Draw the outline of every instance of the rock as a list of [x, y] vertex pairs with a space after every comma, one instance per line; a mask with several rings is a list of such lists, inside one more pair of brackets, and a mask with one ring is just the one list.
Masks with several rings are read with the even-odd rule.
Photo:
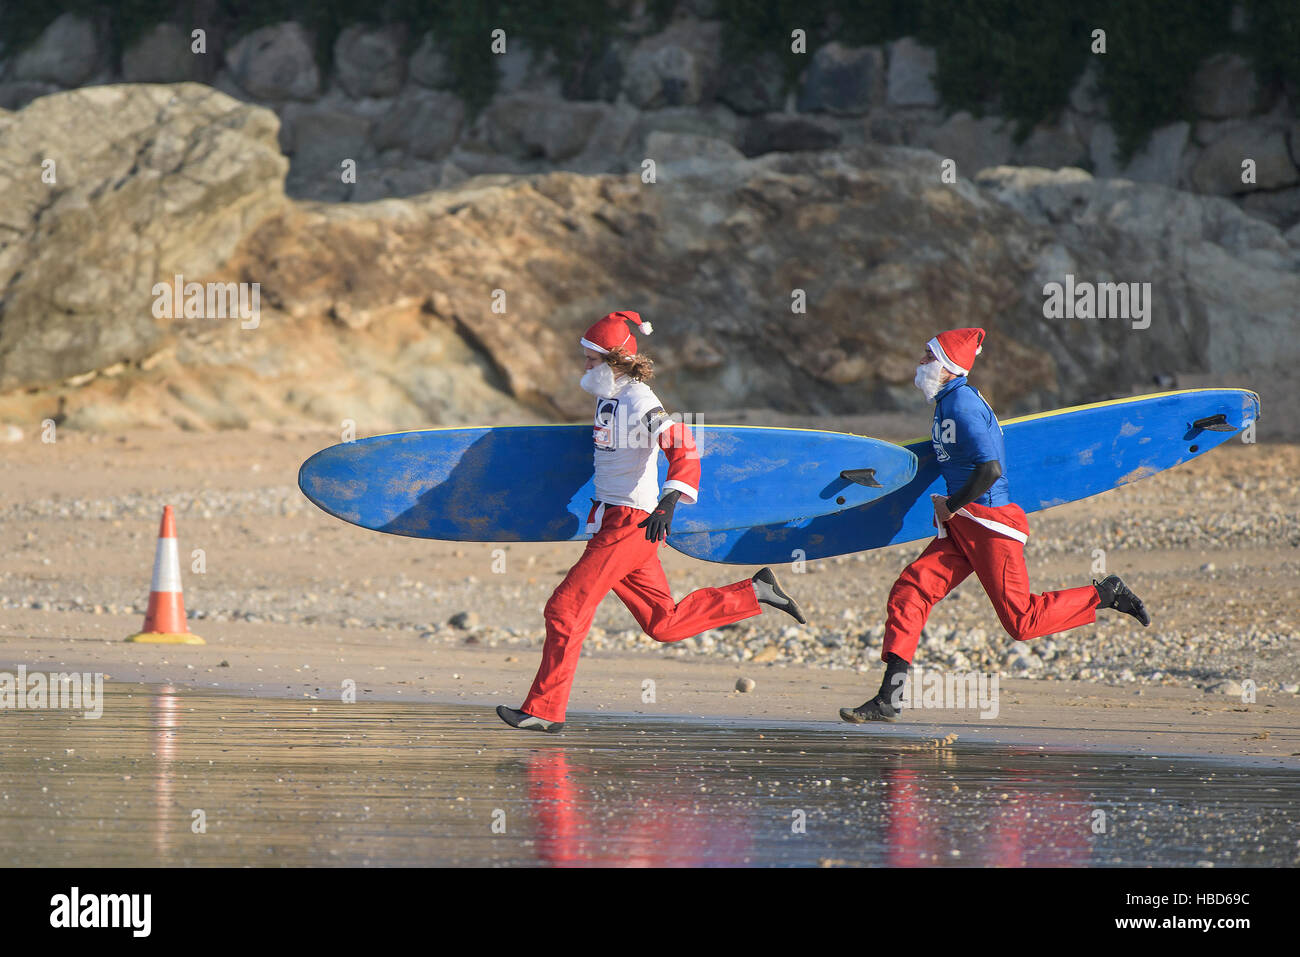
[[740, 114], [747, 115], [761, 114], [781, 110], [785, 97], [785, 67], [781, 56], [775, 53], [767, 52], [738, 64], [732, 64], [725, 70], [716, 97]]
[[737, 679], [735, 686], [735, 690], [742, 693], [749, 693], [753, 691], [756, 686], [756, 682], [752, 679], [747, 677], [742, 677]]
[[308, 100], [316, 98], [320, 84], [320, 78], [311, 42], [300, 24], [291, 21], [257, 29], [243, 37], [226, 51], [225, 62], [235, 83], [254, 98], [273, 101], [293, 99]]
[[798, 97], [798, 110], [805, 112], [825, 112], [842, 116], [863, 116], [883, 101], [883, 55], [877, 47], [846, 47], [835, 41], [820, 47], [814, 54]]
[[685, 134], [657, 131], [650, 134], [646, 142], [647, 156], [655, 160], [659, 168], [671, 170], [679, 174], [704, 172], [716, 164], [731, 164], [744, 158], [741, 152], [726, 142], [715, 138]]
[[1124, 168], [1121, 174], [1124, 178], [1145, 182], [1152, 182], [1171, 187], [1178, 186], [1181, 160], [1188, 141], [1191, 126], [1186, 122], [1180, 121], [1155, 129], [1146, 145], [1134, 155]]
[[89, 79], [101, 66], [102, 52], [96, 36], [94, 25], [90, 20], [71, 13], [64, 13], [52, 21], [31, 45], [17, 54], [10, 67], [10, 79], [49, 83], [64, 87], [75, 87]]
[[204, 79], [210, 75], [209, 54], [192, 53], [192, 39], [189, 33], [176, 24], [165, 22], [157, 25], [143, 35], [122, 53], [122, 75], [125, 82], [131, 83], [142, 82], [169, 83]]
[[971, 178], [982, 169], [1003, 165], [1009, 161], [1013, 147], [1010, 129], [994, 117], [975, 119], [969, 112], [961, 111], [950, 117], [943, 125], [926, 137], [925, 145], [942, 157], [954, 159], [957, 165], [956, 175]]
[[640, 41], [630, 54], [623, 80], [623, 91], [634, 106], [645, 109], [696, 104], [709, 99], [715, 91], [720, 57], [720, 22], [704, 23], [681, 19], [660, 33]]
[[520, 93], [496, 97], [485, 112], [484, 119], [488, 144], [497, 152], [519, 158], [543, 157], [553, 161], [567, 160], [583, 151], [596, 128], [612, 111], [610, 104], [556, 100], [544, 95]]
[[[1291, 158], [1287, 147], [1286, 130], [1250, 125], [1236, 129], [1206, 147], [1191, 171], [1191, 184], [1199, 192], [1220, 195], [1225, 195], [1283, 188], [1300, 182], [1300, 173]], [[1243, 183], [1243, 162], [1252, 158], [1256, 164], [1254, 184]]]
[[378, 150], [399, 149], [421, 159], [432, 160], [441, 159], [449, 153], [460, 135], [465, 115], [464, 105], [458, 97], [451, 93], [409, 89], [396, 98], [388, 113], [379, 120], [374, 129], [372, 144]]
[[934, 83], [934, 76], [937, 70], [936, 52], [931, 48], [920, 45], [912, 37], [904, 37], [888, 46], [887, 102], [890, 107], [934, 107], [939, 105], [940, 99]]
[[455, 79], [454, 74], [448, 65], [446, 57], [439, 48], [431, 31], [422, 36], [420, 43], [412, 54], [408, 64], [408, 72], [411, 79], [416, 83], [427, 88], [440, 89], [451, 86]]
[[406, 78], [406, 62], [402, 54], [404, 28], [388, 26], [373, 27], [354, 24], [341, 31], [334, 44], [334, 70], [338, 82], [349, 95], [355, 98], [394, 96], [401, 88]]
[[370, 152], [370, 131], [372, 123], [368, 118], [338, 109], [325, 108], [306, 112], [295, 119], [293, 125], [293, 175], [307, 172], [312, 174], [324, 170], [336, 178], [341, 171], [341, 162], [346, 159], [359, 160]]
[[[637, 133], [640, 116], [639, 112], [625, 103], [610, 104], [610, 109], [602, 114], [592, 130], [587, 147], [568, 164], [575, 170], [600, 173], [623, 172], [630, 168], [621, 158], [626, 156], [638, 141]], [[639, 164], [644, 158], [644, 149], [635, 151], [640, 155], [634, 156], [634, 165], [639, 169]]]
[[370, 202], [395, 197], [406, 197], [438, 189], [449, 189], [457, 186], [468, 178], [466, 173], [449, 160], [430, 162], [419, 160], [408, 160], [400, 165], [379, 167], [359, 178], [348, 197], [350, 203]]
[[703, 136], [726, 141], [735, 145], [739, 140], [744, 121], [727, 106], [720, 104], [712, 104], [696, 107], [668, 107], [639, 113], [636, 135], [643, 144], [650, 134], [657, 131]]
[[[1158, 369], [1192, 370], [1220, 381], [1257, 369], [1298, 362], [1293, 304], [1300, 299], [1300, 258], [1282, 234], [1227, 201], [1065, 169], [997, 168], [950, 185], [938, 182], [939, 156], [918, 149], [871, 147], [738, 158], [721, 143], [667, 140], [711, 155], [708, 178], [664, 173], [652, 187], [635, 176], [541, 175], [487, 178], [363, 206], [286, 202], [274, 114], [194, 84], [169, 87], [127, 85], [51, 95], [0, 119], [0, 299], [0, 389], [7, 394], [4, 421], [38, 422], [58, 405], [51, 390], [69, 378], [129, 361], [128, 373], [98, 377], [67, 392], [70, 421], [201, 428], [237, 423], [337, 423], [345, 417], [393, 430], [443, 423], [568, 418], [590, 413], [570, 371], [573, 342], [609, 298], [635, 302], [658, 327], [653, 342], [685, 367], [697, 340], [714, 346], [699, 372], [662, 365], [658, 394], [675, 408], [770, 408], [778, 400], [787, 413], [854, 414], [910, 400], [916, 315], [950, 313], [991, 330], [979, 380], [996, 409], [1063, 406], [1126, 390]], [[1043, 286], [1070, 273], [1084, 279], [1152, 282], [1152, 324], [1138, 336], [1122, 321], [1066, 328], [1043, 315]], [[259, 282], [263, 315], [257, 331], [206, 321], [154, 320], [146, 305], [152, 284], [179, 271], [191, 279]], [[360, 164], [352, 194], [375, 200], [393, 183], [419, 192], [433, 176], [470, 174], [473, 153], [463, 136], [446, 160], [429, 164], [394, 146]], [[721, 129], [733, 112], [668, 108], [642, 115], [684, 127], [661, 132], [698, 136], [703, 114]], [[31, 174], [32, 156], [61, 156], [57, 192]], [[791, 290], [807, 291], [809, 315], [791, 317]], [[344, 110], [328, 96], [295, 116]], [[496, 287], [509, 294], [505, 318], [489, 308]], [[605, 149], [594, 131], [573, 163]], [[338, 156], [322, 129], [314, 134], [331, 164]], [[600, 102], [602, 127], [624, 108]], [[371, 116], [357, 113], [357, 143]], [[338, 188], [333, 167], [320, 187]]]
[[829, 149], [839, 144], [841, 134], [834, 122], [824, 118], [791, 114], [772, 114], [755, 119], [746, 125], [740, 141], [741, 151], [747, 156], [756, 156], [775, 151], [786, 152]]
[[1245, 116], [1254, 111], [1258, 94], [1258, 86], [1252, 64], [1236, 53], [1220, 53], [1207, 58], [1198, 68], [1192, 78], [1190, 96], [1192, 107], [1198, 115], [1214, 119]]
[[[1183, 353], [1175, 365], [1189, 368], [1198, 363], [1212, 371], [1271, 367], [1273, 351], [1291, 355], [1286, 333], [1287, 297], [1300, 297], [1300, 264], [1295, 251], [1274, 228], [1249, 216], [1227, 201], [1129, 181], [1094, 179], [1079, 170], [1048, 171], [1010, 167], [986, 171], [978, 180], [991, 196], [1015, 209], [1029, 221], [1052, 230], [1055, 240], [1040, 247], [1028, 269], [1025, 294], [1037, 300], [1040, 313], [1045, 282], [1062, 281], [1066, 272], [1103, 279], [1143, 279], [1169, 298], [1154, 301], [1150, 327], [1143, 332], [1149, 346]], [[1196, 360], [1173, 339], [1195, 324], [1207, 347]], [[1108, 346], [1086, 359], [1082, 355], [1059, 366], [1066, 382], [1074, 376], [1066, 369], [1071, 362], [1093, 363], [1104, 353], [1123, 366], [1130, 361]], [[1132, 365], [1130, 382], [1143, 381], [1142, 365]], [[1249, 338], [1238, 335], [1243, 323], [1253, 330]]]
[[768, 644], [761, 650], [755, 654], [751, 660], [755, 663], [768, 663], [776, 660], [780, 655], [780, 650], [778, 646], [774, 644]]
[[463, 630], [469, 630], [478, 627], [479, 623], [479, 617], [472, 611], [462, 611], [452, 616], [448, 621], [451, 626]]
[[1094, 125], [1089, 146], [1089, 152], [1095, 175], [1100, 178], [1118, 177], [1170, 186], [1177, 186], [1184, 150], [1187, 146], [1190, 125], [1184, 122], [1173, 123], [1153, 131], [1146, 145], [1125, 164], [1121, 165], [1118, 153], [1118, 142], [1111, 124], [1102, 122]]
[[1229, 679], [1220, 681], [1210, 685], [1205, 688], [1206, 693], [1216, 694], [1220, 694], [1231, 697], [1240, 698], [1243, 693], [1243, 686], [1236, 680]]
[[[175, 322], [151, 316], [152, 284], [178, 274], [199, 279], [228, 259], [244, 234], [284, 206], [282, 180], [288, 165], [277, 145], [277, 120], [271, 112], [243, 104], [200, 84], [170, 86], [132, 85], [92, 87], [44, 97], [0, 121], [0, 166], [8, 183], [0, 198], [0, 221], [22, 238], [20, 259], [0, 239], [0, 296], [7, 307], [0, 328], [0, 392], [24, 384], [52, 383], [121, 361], [143, 359], [174, 331]], [[42, 156], [59, 157], [57, 191], [31, 175], [11, 176], [7, 172]]]
[[1024, 142], [1015, 148], [1013, 160], [1018, 165], [1057, 169], [1064, 167], [1078, 167], [1088, 159], [1088, 148], [1077, 136], [1072, 126], [1064, 121], [1053, 124], [1038, 124]]

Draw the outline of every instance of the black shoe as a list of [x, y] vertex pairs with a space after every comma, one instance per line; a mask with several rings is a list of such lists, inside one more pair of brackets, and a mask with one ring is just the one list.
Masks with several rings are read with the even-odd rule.
[[1135, 618], [1144, 626], [1149, 626], [1150, 617], [1141, 599], [1132, 592], [1118, 576], [1111, 575], [1099, 582], [1094, 580], [1093, 584], [1099, 595], [1099, 608], [1111, 608]]
[[563, 729], [564, 722], [547, 721], [519, 710], [509, 708], [503, 705], [496, 708], [497, 715], [507, 724], [515, 728], [538, 731], [549, 733], [558, 733]]
[[855, 709], [841, 708], [839, 714], [842, 720], [851, 723], [865, 723], [871, 721], [883, 721], [892, 722], [897, 720], [900, 712], [887, 701], [877, 696]]
[[808, 623], [797, 602], [782, 589], [778, 580], [770, 567], [764, 567], [752, 577], [756, 595], [759, 601], [768, 604], [785, 612], [801, 624]]

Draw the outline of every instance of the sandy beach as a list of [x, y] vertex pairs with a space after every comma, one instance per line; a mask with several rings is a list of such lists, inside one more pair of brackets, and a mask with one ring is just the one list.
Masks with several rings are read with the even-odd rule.
[[[104, 672], [111, 680], [263, 696], [339, 700], [345, 682], [354, 682], [358, 701], [484, 705], [484, 734], [498, 732], [488, 706], [519, 703], [535, 672], [542, 637], [541, 606], [582, 546], [430, 542], [382, 535], [351, 527], [315, 509], [295, 488], [300, 461], [336, 439], [325, 433], [140, 432], [94, 436], [65, 432], [51, 445], [34, 438], [6, 446], [0, 469], [0, 513], [8, 546], [0, 560], [0, 668]], [[1282, 765], [1300, 763], [1299, 645], [1300, 491], [1294, 484], [1300, 453], [1296, 445], [1233, 445], [1186, 466], [1102, 496], [1032, 516], [1029, 568], [1037, 591], [1087, 581], [1094, 547], [1144, 595], [1155, 619], [1148, 630], [1112, 614], [1090, 627], [1016, 646], [1002, 631], [977, 582], [968, 582], [935, 609], [916, 662], [924, 670], [987, 671], [1000, 677], [997, 717], [984, 718], [974, 709], [914, 709], [896, 724], [852, 731], [929, 742], [955, 733], [962, 742], [1201, 756]], [[884, 596], [920, 543], [780, 570], [810, 615], [805, 629], [773, 613], [672, 646], [648, 640], [614, 598], [606, 599], [584, 651], [570, 708], [572, 729], [596, 713], [838, 726], [836, 710], [869, 697], [877, 685]], [[175, 506], [190, 629], [207, 641], [203, 646], [138, 646], [121, 640], [140, 628], [160, 514], [164, 503]], [[754, 569], [704, 564], [665, 549], [663, 559], [675, 593], [748, 576]], [[908, 422], [875, 422], [879, 434], [905, 439]], [[734, 690], [739, 676], [757, 682], [751, 694]]]

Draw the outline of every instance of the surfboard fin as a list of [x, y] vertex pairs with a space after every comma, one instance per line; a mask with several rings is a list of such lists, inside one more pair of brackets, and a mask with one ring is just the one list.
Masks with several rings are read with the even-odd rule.
[[840, 472], [840, 478], [853, 483], [868, 487], [879, 488], [884, 487], [876, 480], [874, 468], [865, 468], [861, 469], [845, 470]]
[[1227, 423], [1225, 414], [1220, 413], [1215, 415], [1199, 419], [1192, 423], [1192, 428], [1195, 432], [1204, 430], [1222, 432], [1234, 432], [1239, 431], [1236, 427]]

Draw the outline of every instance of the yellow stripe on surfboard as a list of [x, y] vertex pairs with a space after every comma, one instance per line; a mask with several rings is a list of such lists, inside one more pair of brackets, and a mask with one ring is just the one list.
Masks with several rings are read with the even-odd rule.
[[[1000, 427], [1068, 413], [1112, 406], [1171, 396], [1211, 392], [1238, 392], [1254, 396], [1257, 407], [1260, 403], [1258, 394], [1248, 390], [1227, 388], [1205, 388], [1178, 390], [1133, 396], [1035, 413], [1003, 421], [999, 419]], [[904, 446], [930, 440], [932, 436], [926, 435], [898, 443]]]

